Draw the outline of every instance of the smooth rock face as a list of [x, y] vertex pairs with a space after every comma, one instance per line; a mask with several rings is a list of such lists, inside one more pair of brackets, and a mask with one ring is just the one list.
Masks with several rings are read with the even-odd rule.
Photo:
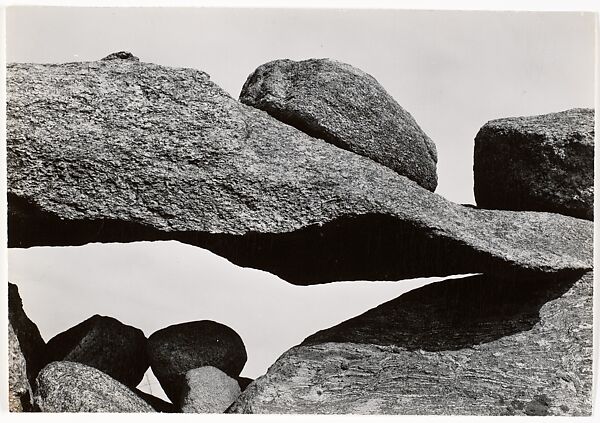
[[19, 342], [19, 348], [25, 358], [28, 377], [31, 383], [35, 378], [40, 370], [48, 361], [46, 354], [46, 344], [42, 338], [37, 325], [28, 317], [23, 308], [23, 304], [16, 284], [8, 282], [8, 313], [9, 321]]
[[42, 412], [143, 412], [154, 412], [153, 408], [124, 385], [97, 369], [78, 363], [66, 361], [49, 363], [39, 374], [37, 378], [37, 389], [35, 395], [35, 402]]
[[572, 109], [562, 112], [536, 116], [500, 119], [489, 122], [481, 128], [475, 139], [474, 168], [474, 191], [477, 204], [481, 207], [494, 209], [529, 210], [553, 212], [593, 220], [594, 178], [594, 109]]
[[172, 239], [206, 248], [238, 265], [269, 271], [292, 283], [304, 285], [344, 280], [397, 280], [405, 278], [480, 272], [510, 275], [515, 272], [556, 272], [591, 269], [592, 223], [561, 215], [473, 209], [454, 204], [374, 161], [309, 136], [259, 110], [239, 103], [210, 81], [207, 75], [196, 70], [171, 68], [128, 60], [110, 60], [57, 65], [13, 64], [7, 68], [7, 135], [9, 230], [9, 246], [68, 245], [101, 242]]
[[50, 339], [47, 345], [49, 361], [69, 361], [81, 363], [96, 368], [122, 383], [133, 388], [137, 386], [142, 379], [149, 365], [146, 353], [146, 338], [141, 330], [124, 324], [113, 318], [99, 315], [95, 315]]
[[317, 333], [282, 355], [264, 376], [254, 381], [228, 411], [238, 413], [469, 414], [478, 415], [590, 415], [592, 408], [592, 273], [560, 279], [506, 282], [485, 276], [443, 281], [417, 289], [337, 326]]
[[434, 191], [437, 185], [436, 163], [437, 157], [435, 144], [422, 130], [411, 115], [398, 104], [372, 76], [350, 65], [327, 59], [311, 59], [302, 61], [277, 60], [261, 65], [248, 78], [242, 89], [240, 96], [241, 102], [268, 112], [272, 116], [309, 134], [314, 137], [321, 138], [339, 147], [370, 158], [413, 180], [430, 191]]
[[188, 371], [185, 376], [186, 384], [186, 388], [180, 402], [181, 406], [181, 411], [185, 413], [223, 413], [237, 398], [241, 392], [238, 382], [217, 368], [210, 366], [206, 366]]
[[182, 396], [187, 371], [201, 367], [208, 366], [216, 367], [232, 377], [238, 376], [246, 363], [247, 355], [242, 339], [233, 329], [216, 322], [205, 320], [173, 325], [153, 333], [148, 340], [148, 354], [152, 370], [166, 394], [174, 404], [178, 404]]
[[30, 411], [32, 408], [32, 393], [27, 374], [25, 358], [20, 348], [19, 342], [10, 322], [8, 325], [8, 393], [9, 411], [16, 412]]

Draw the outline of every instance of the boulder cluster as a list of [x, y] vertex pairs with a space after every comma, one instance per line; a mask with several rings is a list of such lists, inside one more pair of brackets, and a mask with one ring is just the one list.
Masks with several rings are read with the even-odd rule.
[[[71, 411], [174, 412], [538, 415], [590, 415], [592, 382], [593, 192], [594, 110], [575, 109], [538, 116], [497, 119], [484, 125], [474, 139], [474, 192], [477, 205], [459, 205], [437, 195], [436, 146], [407, 111], [399, 105], [372, 76], [347, 64], [325, 59], [300, 61], [278, 60], [261, 65], [248, 78], [237, 101], [220, 88], [203, 72], [144, 63], [130, 53], [120, 51], [95, 62], [57, 64], [10, 64], [7, 69], [7, 147], [9, 247], [79, 245], [91, 242], [175, 240], [211, 250], [238, 265], [268, 271], [295, 285], [357, 280], [398, 280], [416, 277], [476, 274], [480, 275], [446, 280], [414, 290], [352, 319], [316, 333], [284, 354], [255, 382], [239, 376], [247, 357], [243, 342], [234, 330], [213, 321], [188, 322], [164, 328], [146, 338], [142, 331], [98, 314], [44, 343], [35, 325], [25, 316], [16, 287], [11, 284], [9, 315], [10, 405], [13, 410]], [[171, 402], [163, 401], [135, 388], [150, 366]]]
[[[45, 344], [36, 325], [28, 319], [23, 309], [17, 286], [9, 282], [10, 306], [9, 310], [10, 406], [11, 411], [73, 412], [191, 412], [217, 413], [224, 412], [235, 400], [248, 383], [239, 376], [247, 358], [243, 341], [235, 331], [219, 323], [206, 320], [178, 324], [159, 330], [147, 338], [141, 330], [124, 324], [114, 318], [96, 315], [55, 336]], [[150, 366], [171, 402], [164, 401], [137, 388]], [[35, 349], [25, 347], [35, 344]]]

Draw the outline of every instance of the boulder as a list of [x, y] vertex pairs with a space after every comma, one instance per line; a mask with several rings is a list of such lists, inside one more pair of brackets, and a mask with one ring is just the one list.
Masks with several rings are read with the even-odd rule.
[[241, 104], [211, 82], [207, 74], [196, 70], [172, 68], [129, 60], [108, 60], [93, 62], [44, 65], [34, 64], [10, 64], [7, 69], [7, 145], [9, 246], [76, 245], [92, 242], [127, 242], [143, 240], [176, 240], [209, 249], [238, 265], [266, 270], [294, 284], [304, 285], [347, 280], [397, 280], [406, 278], [483, 272], [509, 276], [515, 273], [590, 270], [593, 223], [557, 214], [473, 209], [449, 202], [379, 163], [312, 137], [269, 116], [266, 112]]
[[572, 109], [538, 116], [507, 118], [490, 121], [480, 129], [475, 139], [474, 162], [474, 191], [477, 205], [484, 208], [497, 209], [547, 211], [593, 220], [594, 182], [594, 109]]
[[185, 376], [186, 387], [179, 403], [182, 412], [187, 413], [223, 413], [237, 398], [241, 392], [238, 382], [217, 368], [210, 366], [206, 366], [188, 371]]
[[434, 191], [437, 185], [436, 163], [437, 157], [435, 144], [423, 131], [412, 116], [398, 104], [372, 76], [348, 64], [326, 59], [313, 59], [298, 61], [284, 59], [272, 61], [258, 67], [248, 78], [241, 91], [240, 102], [264, 110], [277, 119], [301, 130], [314, 137], [322, 139], [336, 146], [369, 158], [409, 178], [430, 191]]
[[592, 273], [556, 277], [509, 281], [483, 275], [439, 282], [412, 291], [346, 322], [313, 335], [281, 356], [265, 375], [254, 381], [241, 395], [228, 411], [233, 413], [365, 414], [550, 415], [588, 416], [592, 410]]
[[18, 340], [20, 350], [26, 361], [27, 374], [30, 382], [33, 382], [39, 371], [48, 361], [46, 354], [46, 344], [42, 338], [39, 330], [36, 324], [25, 313], [17, 285], [8, 282], [8, 314], [9, 322]]
[[140, 382], [149, 366], [146, 354], [146, 347], [147, 339], [141, 330], [124, 324], [113, 318], [99, 315], [95, 315], [67, 330], [57, 335], [48, 341], [47, 352], [50, 361], [69, 361], [81, 363], [96, 368], [120, 382], [132, 388], [136, 387]]
[[31, 402], [33, 396], [27, 373], [25, 358], [21, 350], [19, 342], [10, 322], [8, 325], [8, 403], [10, 412], [17, 412], [30, 411], [33, 405]]
[[37, 378], [37, 388], [35, 394], [35, 402], [42, 412], [109, 412], [113, 413], [124, 412], [130, 413], [137, 412], [154, 412], [153, 408], [124, 385], [97, 369], [78, 363], [66, 361], [49, 363], [39, 374]]
[[186, 375], [190, 370], [206, 366], [214, 366], [234, 378], [239, 375], [247, 360], [247, 355], [242, 339], [234, 330], [222, 324], [207, 320], [184, 323], [173, 325], [153, 333], [148, 340], [148, 355], [152, 371], [160, 383], [164, 391], [174, 404], [178, 404], [182, 396], [183, 389], [186, 385]]
[[113, 53], [112, 53], [102, 59], [102, 60], [106, 61], [107, 60], [124, 60], [139, 61], [139, 58], [135, 56], [131, 53], [126, 51], [121, 51]]

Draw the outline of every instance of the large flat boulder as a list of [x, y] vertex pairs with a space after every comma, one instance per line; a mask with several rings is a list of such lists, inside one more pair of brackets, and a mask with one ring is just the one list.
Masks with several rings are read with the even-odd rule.
[[232, 329], [225, 325], [209, 320], [202, 320], [172, 325], [154, 332], [148, 339], [148, 355], [152, 371], [160, 383], [165, 393], [174, 404], [181, 405], [181, 400], [189, 384], [186, 375], [191, 370], [207, 366], [215, 367], [231, 377], [236, 378], [242, 370], [247, 360], [247, 353], [241, 337]]
[[25, 358], [28, 378], [33, 383], [39, 371], [48, 361], [46, 353], [46, 344], [41, 335], [37, 326], [27, 315], [23, 307], [23, 303], [19, 293], [18, 286], [9, 282], [8, 285], [8, 320], [19, 342], [19, 348]]
[[154, 412], [153, 408], [124, 385], [99, 370], [80, 363], [65, 361], [57, 361], [49, 364], [40, 371], [36, 381], [37, 388], [34, 399], [41, 412], [91, 412], [122, 413]]
[[474, 192], [477, 205], [484, 208], [518, 210], [532, 210], [558, 213], [593, 220], [594, 180], [594, 109], [571, 109], [561, 112], [535, 116], [507, 118], [490, 121], [481, 128], [475, 139], [474, 162]]
[[370, 158], [413, 180], [430, 191], [434, 191], [437, 185], [436, 163], [437, 157], [435, 144], [423, 131], [412, 116], [398, 104], [372, 76], [348, 64], [328, 59], [313, 59], [298, 61], [284, 59], [269, 62], [258, 67], [248, 78], [242, 89], [240, 96], [241, 102], [268, 112], [272, 116], [309, 134], [314, 137], [321, 138], [339, 147]]
[[269, 271], [290, 282], [303, 285], [344, 280], [398, 280], [404, 278], [478, 272], [510, 275], [516, 272], [556, 272], [591, 269], [592, 223], [571, 217], [545, 213], [480, 210], [451, 203], [383, 165], [310, 136], [230, 97], [202, 72], [115, 58], [104, 61], [53, 65], [12, 64], [7, 67], [7, 143], [9, 247], [172, 239], [206, 248], [240, 265]]
[[95, 315], [50, 339], [47, 344], [47, 352], [49, 361], [68, 361], [81, 363], [96, 368], [129, 387], [134, 388], [139, 384], [149, 366], [146, 351], [147, 339], [141, 330], [125, 324], [111, 317]]
[[487, 276], [477, 276], [439, 282], [412, 291], [346, 322], [313, 335], [281, 356], [265, 375], [254, 381], [241, 395], [229, 411], [238, 413], [411, 414], [512, 415], [590, 415], [592, 408], [592, 273], [559, 278], [506, 281]]

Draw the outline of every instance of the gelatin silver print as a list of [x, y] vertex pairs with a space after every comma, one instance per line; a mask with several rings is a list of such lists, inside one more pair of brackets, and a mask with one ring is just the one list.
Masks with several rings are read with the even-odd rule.
[[6, 139], [8, 256], [8, 404], [11, 412], [71, 412], [535, 416], [592, 416], [592, 340], [595, 46], [596, 13], [369, 9], [7, 7], [6, 11]]

